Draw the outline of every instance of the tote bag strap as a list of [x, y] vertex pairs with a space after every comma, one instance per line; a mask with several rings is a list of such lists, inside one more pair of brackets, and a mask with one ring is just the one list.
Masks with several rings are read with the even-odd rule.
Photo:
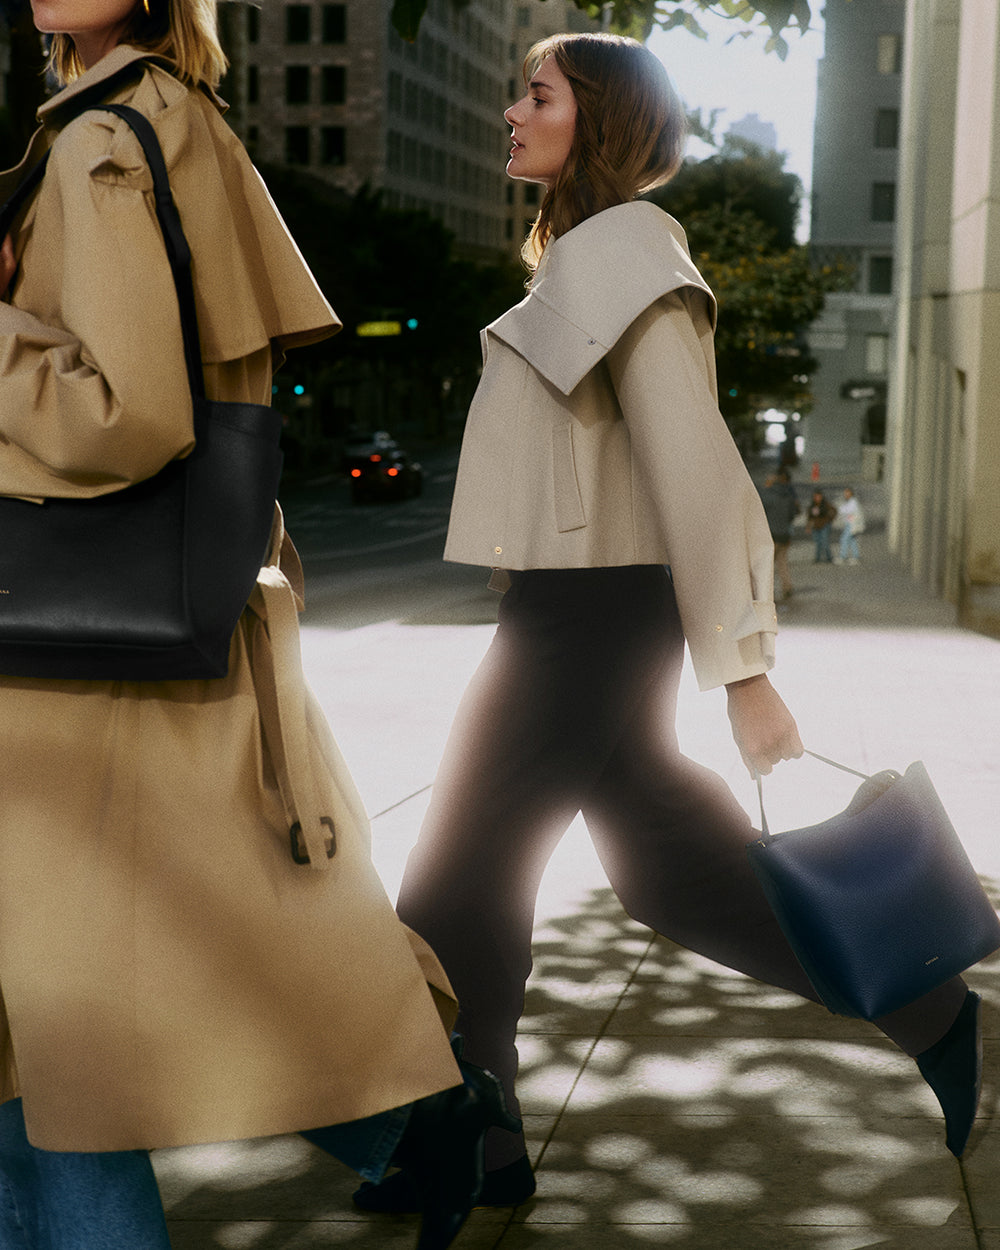
[[[77, 94], [56, 113], [64, 125], [94, 107], [100, 107], [108, 95], [141, 72], [141, 63], [127, 66], [108, 78]], [[49, 147], [42, 155], [0, 209], [0, 242], [6, 237], [19, 213], [43, 179], [51, 150]]]
[[132, 129], [142, 148], [153, 178], [155, 207], [174, 281], [180, 313], [186, 365], [192, 399], [205, 399], [204, 379], [191, 268], [191, 253], [171, 191], [166, 165], [153, 126], [143, 114], [127, 105], [101, 104], [92, 107], [115, 114]]
[[[756, 770], [754, 774], [756, 782], [760, 809], [761, 831], [761, 840], [767, 842], [771, 836], [764, 808], [763, 787], [763, 776]], [[866, 780], [872, 779], [870, 775], [826, 757], [806, 748], [805, 753], [813, 758], [832, 767]]]
[[[143, 150], [153, 179], [155, 208], [170, 266], [179, 306], [186, 367], [192, 399], [198, 400], [206, 398], [191, 267], [191, 253], [171, 191], [166, 166], [154, 128], [145, 116], [130, 106], [114, 104], [95, 103], [87, 107], [115, 114], [133, 130]], [[50, 153], [48, 150], [22, 181], [0, 211], [0, 242], [4, 239], [18, 214], [44, 177]]]

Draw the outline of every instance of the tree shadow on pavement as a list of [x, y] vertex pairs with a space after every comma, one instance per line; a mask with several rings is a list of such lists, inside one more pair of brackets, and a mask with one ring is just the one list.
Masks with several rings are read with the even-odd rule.
[[[834, 1016], [823, 1008], [731, 972], [658, 937], [648, 947], [616, 1004], [595, 995], [594, 982], [613, 982], [621, 970], [621, 941], [611, 937], [622, 916], [609, 891], [598, 891], [583, 914], [549, 927], [565, 929], [565, 943], [541, 942], [524, 1025], [522, 1078], [540, 1186], [532, 1205], [517, 1212], [502, 1247], [668, 1244], [695, 1247], [848, 1247], [895, 1244], [910, 1250], [976, 1246], [971, 1216], [996, 1227], [1000, 1208], [993, 1196], [998, 1149], [990, 1128], [996, 1109], [1000, 958], [994, 956], [973, 970], [968, 980], [986, 999], [987, 1085], [976, 1130], [961, 1170], [943, 1144], [943, 1123], [936, 1103], [911, 1062], [867, 1023]], [[580, 1073], [560, 1105], [558, 1083], [550, 1083], [546, 1099], [544, 1071], [565, 1072], [577, 1064]]]
[[[912, 1062], [865, 1022], [849, 1020], [696, 956], [628, 919], [610, 890], [593, 890], [578, 911], [540, 927], [519, 1041], [522, 1065], [519, 1085], [530, 1151], [539, 1176], [537, 1197], [514, 1211], [477, 1210], [455, 1244], [457, 1250], [675, 1245], [693, 1250], [896, 1247], [900, 1250], [972, 1250], [978, 1227], [1000, 1228], [1000, 1198], [994, 1196], [1000, 1137], [995, 1131], [1000, 1041], [1000, 957], [991, 957], [968, 975], [985, 1002], [986, 1086], [979, 1121], [961, 1166], [945, 1151], [941, 1114]], [[175, 1250], [278, 1250], [333, 1246], [388, 1250], [415, 1244], [416, 1221], [406, 1217], [365, 1217], [350, 1207], [354, 1175], [296, 1137], [160, 1152], [155, 1156]], [[996, 904], [997, 883], [985, 883]]]

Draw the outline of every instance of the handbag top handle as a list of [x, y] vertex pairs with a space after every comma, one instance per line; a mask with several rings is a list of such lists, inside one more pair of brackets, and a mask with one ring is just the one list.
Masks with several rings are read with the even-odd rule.
[[[763, 778], [759, 771], [754, 770], [754, 775], [757, 787], [760, 810], [761, 828], [761, 841], [767, 843], [772, 837], [770, 832], [764, 808], [763, 789]], [[808, 749], [805, 749], [805, 754], [835, 768], [866, 780], [870, 780], [872, 776], [833, 760]]]
[[[96, 103], [88, 106], [115, 114], [133, 130], [143, 150], [153, 179], [155, 209], [161, 230], [178, 300], [186, 368], [192, 400], [205, 399], [204, 378], [191, 268], [191, 253], [171, 191], [166, 166], [154, 128], [143, 114], [126, 105]], [[46, 152], [0, 210], [0, 241], [5, 238], [15, 217], [42, 180], [50, 152]]]

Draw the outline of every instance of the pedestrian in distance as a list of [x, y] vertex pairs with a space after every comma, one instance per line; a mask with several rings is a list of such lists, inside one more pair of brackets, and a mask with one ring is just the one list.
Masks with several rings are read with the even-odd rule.
[[860, 563], [860, 550], [857, 537], [865, 530], [865, 517], [862, 508], [851, 487], [845, 487], [842, 500], [837, 509], [837, 523], [840, 528], [839, 553], [838, 563], [856, 564]]
[[[373, 1181], [396, 1159], [417, 1170], [422, 1250], [451, 1244], [479, 1193], [484, 1133], [492, 1123], [515, 1128], [495, 1078], [455, 1058], [448, 1033], [456, 1011], [448, 980], [428, 947], [400, 923], [370, 862], [368, 820], [339, 751], [301, 675], [296, 606], [301, 603], [300, 567], [276, 509], [267, 566], [231, 640], [227, 676], [209, 680], [109, 681], [0, 677], [0, 1243], [21, 1250], [164, 1250], [170, 1243], [148, 1149], [306, 1130], [305, 1135]], [[214, 89], [226, 65], [216, 32], [216, 0], [32, 0], [35, 25], [53, 36], [50, 65], [65, 87], [41, 109], [40, 125], [22, 167], [0, 177], [0, 203], [48, 151], [44, 177], [0, 245], [0, 493], [30, 499], [95, 497], [144, 479], [193, 449], [194, 427], [176, 297], [143, 151], [126, 121], [92, 106], [109, 101], [136, 109], [154, 128], [191, 251], [206, 389], [212, 400], [267, 404], [274, 363], [290, 348], [324, 339], [339, 327], [239, 142], [223, 120]]]
[[793, 588], [789, 566], [789, 552], [792, 535], [792, 528], [800, 509], [788, 470], [783, 467], [767, 477], [760, 494], [774, 549], [774, 574], [780, 586], [782, 598], [787, 599], [792, 596]]
[[812, 498], [807, 510], [806, 523], [807, 532], [811, 533], [814, 544], [814, 563], [832, 562], [831, 537], [832, 526], [837, 514], [837, 508], [827, 499], [823, 491], [817, 489], [812, 492]]
[[[513, 135], [507, 174], [546, 188], [524, 253], [533, 272], [527, 297], [483, 333], [484, 369], [467, 422], [444, 557], [494, 568], [490, 584], [503, 590], [496, 634], [458, 709], [417, 844], [408, 861], [396, 909], [436, 949], [456, 989], [468, 1056], [501, 1076], [512, 1108], [517, 1067], [515, 1036], [530, 964], [534, 898], [549, 855], [580, 810], [614, 889], [630, 916], [713, 960], [814, 1000], [815, 993], [779, 928], [748, 863], [751, 820], [719, 777], [681, 755], [673, 723], [686, 640], [700, 687], [726, 687], [732, 732], [747, 767], [764, 773], [803, 752], [795, 721], [766, 676], [774, 661], [773, 545], [761, 503], [717, 406], [712, 340], [715, 300], [689, 256], [681, 226], [639, 194], [668, 180], [681, 163], [685, 115], [661, 64], [639, 42], [605, 34], [557, 35], [533, 46], [524, 65], [525, 95], [504, 113]], [[878, 1027], [917, 1061], [945, 1108], [948, 1147], [963, 1149], [978, 1102], [978, 1000], [958, 977], [916, 1003], [878, 1021]], [[489, 1134], [482, 1203], [505, 1207], [523, 1201], [535, 1188], [522, 1134], [500, 1130]], [[404, 1170], [354, 1195], [366, 1210], [410, 1210], [413, 1188]]]

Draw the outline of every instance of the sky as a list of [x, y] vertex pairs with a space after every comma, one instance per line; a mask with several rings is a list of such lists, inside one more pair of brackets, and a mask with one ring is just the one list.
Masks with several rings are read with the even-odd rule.
[[[652, 33], [647, 45], [663, 62], [689, 110], [700, 108], [706, 121], [711, 108], [723, 109], [715, 130], [720, 139], [730, 125], [755, 112], [762, 121], [772, 123], [777, 131], [777, 149], [788, 154], [785, 168], [800, 176], [807, 196], [811, 185], [811, 166], [817, 71], [817, 63], [823, 53], [822, 18], [817, 14], [810, 29], [802, 36], [794, 26], [787, 35], [790, 50], [784, 63], [774, 53], [764, 54], [766, 31], [707, 12], [697, 18], [710, 37], [707, 41], [695, 37], [682, 28]], [[710, 149], [697, 140], [689, 140], [688, 153], [695, 158], [710, 154]], [[807, 198], [800, 213], [799, 238], [806, 238], [809, 215]], [[752, 38], [733, 38], [734, 31], [754, 29]]]

